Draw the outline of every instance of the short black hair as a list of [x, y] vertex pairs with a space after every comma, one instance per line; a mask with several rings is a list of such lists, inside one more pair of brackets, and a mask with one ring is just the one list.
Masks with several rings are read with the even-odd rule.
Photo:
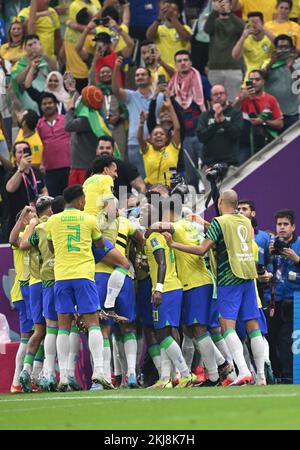
[[109, 167], [114, 163], [116, 163], [116, 161], [114, 157], [109, 155], [104, 154], [95, 158], [92, 165], [92, 172], [95, 174], [101, 174], [103, 171], [105, 167]]
[[108, 7], [103, 11], [102, 18], [107, 17], [111, 17], [115, 22], [119, 23], [120, 19], [120, 17], [119, 12], [115, 9], [117, 8], [112, 7]]
[[265, 80], [265, 75], [263, 71], [259, 69], [254, 69], [250, 71], [248, 75], [248, 80], [250, 75], [250, 74], [255, 73], [259, 73], [260, 77], [264, 80]]
[[38, 217], [41, 217], [45, 211], [46, 211], [50, 208], [52, 204], [53, 198], [49, 196], [41, 196], [37, 199], [36, 203], [35, 208], [36, 206], [36, 210]]
[[52, 201], [51, 206], [53, 214], [57, 214], [63, 211], [64, 211], [66, 203], [65, 199], [63, 195], [57, 195]]
[[277, 36], [276, 37], [274, 40], [274, 46], [277, 47], [280, 40], [287, 40], [289, 43], [292, 49], [293, 47], [294, 49], [294, 44], [293, 39], [289, 36], [285, 34], [281, 34]]
[[30, 144], [28, 142], [24, 141], [17, 141], [13, 144], [13, 148], [12, 152], [14, 157], [15, 157], [16, 151], [16, 146], [20, 144], [26, 144], [27, 148], [31, 149]]
[[277, 0], [277, 2], [276, 7], [277, 7], [282, 3], [288, 3], [289, 5], [289, 9], [291, 10], [293, 6], [293, 1], [291, 0]]
[[242, 204], [246, 204], [250, 207], [251, 211], [256, 211], [255, 205], [254, 201], [253, 201], [249, 199], [246, 198], [238, 200], [238, 205]]
[[113, 148], [115, 144], [115, 141], [113, 137], [111, 136], [105, 135], [98, 138], [98, 144], [101, 141], [110, 142], [112, 145]]
[[51, 98], [57, 105], [58, 101], [58, 100], [56, 96], [51, 92], [43, 92], [40, 97], [40, 105], [45, 98]]
[[63, 190], [63, 196], [64, 198], [66, 203], [68, 204], [81, 197], [84, 196], [84, 193], [82, 185], [78, 184], [74, 184], [76, 185], [69, 186]]
[[282, 218], [287, 218], [291, 223], [293, 226], [295, 223], [295, 211], [291, 209], [283, 209], [276, 211], [275, 215], [275, 219], [277, 223], [277, 219]]
[[135, 73], [138, 71], [136, 70], [143, 69], [147, 72], [149, 77], [151, 78], [152, 76], [150, 69], [146, 67], [142, 66], [137, 66], [139, 67], [136, 67]]
[[38, 114], [34, 111], [30, 109], [23, 115], [23, 116], [21, 120], [21, 125], [23, 121], [24, 121], [29, 129], [32, 131], [34, 131], [37, 125], [39, 118]]
[[76, 22], [81, 25], [88, 25], [88, 24], [90, 20], [90, 15], [88, 10], [89, 9], [85, 7], [81, 9], [80, 10], [76, 16]]
[[144, 46], [150, 45], [154, 45], [156, 43], [152, 40], [148, 39], [144, 40], [140, 43], [140, 48]]
[[191, 55], [189, 51], [185, 50], [180, 50], [176, 52], [174, 56], [174, 60], [176, 61], [177, 56], [180, 55], [188, 55], [190, 60], [191, 60]]
[[248, 19], [249, 19], [253, 17], [259, 17], [261, 20], [263, 24], [264, 22], [264, 16], [262, 12], [258, 11], [252, 11], [247, 14]]
[[40, 41], [39, 36], [36, 34], [27, 34], [24, 39], [24, 44], [26, 47], [27, 42], [31, 40], [35, 39], [39, 41]]

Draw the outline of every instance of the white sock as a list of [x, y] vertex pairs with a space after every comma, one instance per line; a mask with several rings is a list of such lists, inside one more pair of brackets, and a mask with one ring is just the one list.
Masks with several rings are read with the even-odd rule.
[[[215, 356], [216, 349], [219, 355], [219, 352], [214, 345], [209, 333], [207, 332], [202, 335], [194, 338], [194, 342], [198, 345], [198, 349], [202, 356], [204, 364], [207, 370], [209, 378], [212, 382], [217, 381], [219, 377], [218, 373], [218, 369]], [[224, 363], [224, 357], [223, 360]]]
[[144, 348], [144, 337], [143, 335], [139, 335], [138, 337], [137, 335], [137, 347], [136, 366], [136, 372], [139, 373], [141, 372], [141, 360]]
[[118, 355], [122, 371], [122, 379], [123, 377], [123, 380], [127, 373], [127, 361], [124, 346], [123, 340], [123, 336], [119, 336], [116, 338], [116, 342], [118, 351]]
[[68, 376], [70, 376], [74, 377], [75, 375], [75, 371], [77, 359], [78, 356], [80, 351], [80, 332], [77, 326], [72, 326], [70, 334], [70, 348], [68, 360]]
[[106, 379], [111, 382], [111, 351], [110, 342], [109, 338], [103, 338], [103, 346], [104, 344], [103, 353], [103, 370], [105, 379]]
[[154, 344], [148, 347], [148, 352], [158, 372], [159, 378], [160, 380], [161, 378], [161, 363], [162, 365], [161, 358], [161, 352], [160, 347], [158, 344]]
[[215, 345], [221, 353], [226, 361], [230, 363], [231, 364], [233, 364], [233, 360], [229, 350], [225, 341], [223, 337], [220, 332], [220, 334], [218, 334], [218, 339], [215, 338], [216, 335], [212, 334], [212, 338]]
[[193, 341], [194, 340], [184, 334], [182, 345], [182, 350], [183, 356], [190, 371], [191, 371], [191, 368], [193, 360], [195, 349]]
[[270, 359], [269, 352], [270, 354], [269, 344], [266, 338], [263, 336], [264, 345], [265, 351], [265, 363], [270, 364]]
[[137, 348], [137, 343], [135, 333], [131, 332], [127, 333], [123, 335], [124, 344], [124, 348], [126, 357], [127, 365], [127, 375], [133, 374], [135, 375], [136, 374], [135, 370], [136, 366]]
[[122, 366], [121, 366], [119, 354], [118, 347], [115, 335], [112, 335], [113, 354], [113, 358], [114, 374], [115, 376], [122, 375]]
[[105, 308], [113, 308], [115, 305], [116, 298], [117, 298], [123, 286], [125, 279], [127, 275], [127, 271], [124, 269], [120, 268], [116, 268], [109, 277], [107, 285], [107, 293], [104, 305]]
[[70, 345], [69, 338], [69, 330], [60, 329], [58, 330], [57, 343], [57, 354], [58, 362], [60, 373], [60, 383], [67, 384], [68, 382], [68, 361]]
[[233, 329], [228, 329], [224, 334], [224, 338], [228, 348], [238, 369], [239, 373], [239, 377], [250, 376], [251, 374], [247, 366], [243, 353], [243, 346], [235, 330]]
[[174, 366], [178, 368], [181, 374], [182, 379], [183, 378], [188, 378], [190, 374], [189, 370], [182, 354], [181, 348], [179, 346], [174, 339], [170, 336], [169, 336], [163, 340], [160, 345], [161, 349], [163, 347], [171, 361], [173, 362]]
[[56, 327], [49, 327], [47, 326], [46, 330], [46, 334], [44, 342], [45, 362], [45, 376], [48, 377], [55, 374], [55, 370], [56, 352], [57, 354], [56, 348], [56, 344], [58, 332], [58, 328]]
[[29, 339], [21, 338], [21, 341], [16, 355], [15, 362], [15, 368], [13, 380], [12, 384], [15, 385], [19, 385], [19, 376], [23, 368], [24, 359], [28, 342]]
[[161, 363], [161, 373], [160, 377], [163, 381], [170, 380], [171, 376], [171, 368], [172, 364], [170, 359], [167, 354], [164, 348], [162, 347], [160, 347]]
[[103, 336], [99, 326], [91, 326], [88, 330], [89, 334], [88, 335], [88, 343], [90, 351], [92, 356], [93, 362], [93, 372], [92, 379], [97, 379], [103, 376]]
[[249, 334], [251, 346], [251, 348], [254, 360], [256, 366], [257, 374], [260, 377], [264, 377], [264, 373], [265, 351], [265, 347], [263, 338], [261, 334], [260, 330], [255, 330], [257, 331], [254, 331]]

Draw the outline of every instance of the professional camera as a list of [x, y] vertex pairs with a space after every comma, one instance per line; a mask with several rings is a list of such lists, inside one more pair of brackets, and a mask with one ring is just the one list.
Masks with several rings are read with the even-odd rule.
[[284, 249], [289, 247], [289, 243], [285, 242], [284, 238], [280, 237], [276, 237], [274, 241], [272, 254], [275, 255], [281, 255]]
[[210, 182], [215, 182], [222, 181], [226, 174], [228, 169], [228, 165], [225, 163], [218, 163], [209, 168], [209, 172], [206, 175], [207, 180]]
[[266, 270], [265, 266], [262, 264], [257, 264], [257, 274], [260, 276], [264, 275], [264, 274]]
[[176, 168], [170, 168], [171, 177], [170, 178], [170, 184], [169, 191], [170, 195], [177, 194], [179, 194], [183, 199], [185, 195], [189, 193], [189, 189], [183, 177], [177, 172]]

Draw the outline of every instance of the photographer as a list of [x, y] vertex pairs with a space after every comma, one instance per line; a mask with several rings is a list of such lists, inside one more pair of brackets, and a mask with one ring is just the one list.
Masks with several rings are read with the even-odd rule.
[[[277, 237], [270, 244], [271, 262], [268, 268], [273, 274], [274, 285], [272, 289], [274, 298], [271, 298], [270, 317], [268, 323], [269, 333], [270, 355], [275, 377], [280, 378], [283, 383], [292, 383], [293, 373], [292, 337], [293, 327], [293, 300], [294, 292], [300, 289], [300, 283], [297, 279], [300, 275], [300, 238], [295, 233], [295, 214], [293, 210], [286, 209], [277, 211], [275, 215]], [[275, 299], [275, 303], [271, 302]]]
[[284, 126], [283, 131], [299, 120], [299, 97], [298, 90], [293, 89], [293, 85], [295, 84], [295, 78], [293, 74], [296, 70], [294, 66], [296, 55], [295, 49], [292, 38], [290, 36], [282, 34], [276, 37], [274, 41], [275, 49], [272, 55], [271, 60], [266, 67], [265, 72], [266, 79], [265, 86], [265, 91], [275, 96], [283, 113]]
[[[210, 110], [202, 113], [199, 119], [197, 131], [198, 137], [203, 144], [203, 151], [202, 164], [203, 170], [218, 163], [226, 163], [229, 167], [229, 175], [234, 169], [238, 164], [239, 139], [243, 128], [243, 123], [242, 112], [232, 107], [228, 100], [228, 95], [224, 85], [214, 85], [211, 91], [212, 105]], [[207, 191], [209, 188], [209, 184], [205, 178], [204, 183]]]

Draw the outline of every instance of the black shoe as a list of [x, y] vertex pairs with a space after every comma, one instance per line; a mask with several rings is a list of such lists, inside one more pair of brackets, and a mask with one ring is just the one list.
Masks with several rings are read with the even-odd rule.
[[118, 315], [115, 311], [114, 308], [104, 308], [101, 312], [105, 319], [112, 320], [113, 320], [118, 323], [128, 323], [129, 321], [129, 319], [123, 316]]
[[222, 365], [218, 366], [218, 370], [219, 376], [221, 382], [225, 380], [229, 374], [233, 371], [234, 367], [229, 362], [225, 360], [225, 361]]
[[212, 381], [208, 379], [209, 380], [207, 380], [202, 383], [194, 385], [193, 387], [210, 387], [221, 386], [220, 380], [219, 379], [215, 381]]

